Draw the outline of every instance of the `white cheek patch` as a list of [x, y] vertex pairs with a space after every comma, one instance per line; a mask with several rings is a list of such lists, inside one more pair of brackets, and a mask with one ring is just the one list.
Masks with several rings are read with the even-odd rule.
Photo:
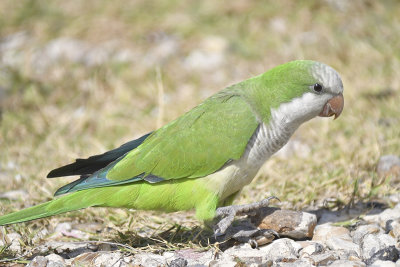
[[300, 97], [296, 98], [289, 102], [281, 104], [277, 109], [271, 110], [271, 115], [272, 119], [275, 123], [287, 125], [290, 128], [296, 128], [302, 123], [306, 121], [311, 119], [319, 114], [323, 108], [325, 104], [329, 99], [332, 95], [321, 95], [310, 92], [304, 94]]

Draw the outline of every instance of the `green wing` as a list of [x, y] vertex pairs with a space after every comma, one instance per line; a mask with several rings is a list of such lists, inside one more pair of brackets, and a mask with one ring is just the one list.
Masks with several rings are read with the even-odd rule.
[[145, 180], [152, 183], [171, 179], [203, 177], [218, 170], [231, 160], [236, 160], [241, 157], [249, 141], [259, 124], [248, 103], [241, 96], [222, 91], [222, 92], [211, 97], [201, 104], [177, 119], [154, 132], [137, 147], [115, 161], [105, 168], [88, 177], [84, 177], [59, 189], [56, 194], [60, 194], [90, 188], [129, 183], [141, 180]]
[[251, 137], [258, 125], [256, 118], [248, 105], [240, 96], [230, 95], [217, 95], [209, 99], [181, 117], [156, 131], [136, 149], [130, 152], [113, 167], [108, 171], [107, 178], [113, 180], [125, 180], [142, 174], [155, 176], [165, 179], [194, 178], [205, 176], [216, 171], [229, 161], [239, 159], [243, 153]]

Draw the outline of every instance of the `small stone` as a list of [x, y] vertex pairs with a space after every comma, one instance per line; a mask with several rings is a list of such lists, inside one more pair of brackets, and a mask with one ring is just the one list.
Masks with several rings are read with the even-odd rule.
[[338, 260], [339, 258], [337, 254], [331, 251], [320, 254], [312, 255], [308, 258], [311, 260], [312, 264], [318, 266], [323, 265], [327, 265], [332, 262]]
[[369, 225], [364, 225], [358, 226], [356, 230], [352, 232], [351, 233], [353, 240], [354, 243], [359, 244], [363, 238], [365, 236], [368, 234], [380, 234], [384, 233], [383, 229], [376, 224], [367, 224]]
[[391, 177], [396, 178], [400, 177], [400, 157], [399, 157], [395, 155], [383, 155], [379, 160], [377, 167], [377, 172], [379, 176], [384, 177]]
[[395, 248], [396, 240], [392, 237], [386, 234], [377, 234], [379, 235], [368, 234], [362, 239], [361, 244], [361, 255], [363, 259], [367, 264], [371, 264], [377, 260], [387, 260], [396, 261], [399, 257], [399, 251]]
[[53, 254], [50, 254], [46, 256], [45, 255], [46, 259], [48, 259], [50, 261], [57, 261], [64, 262], [64, 258], [63, 258], [60, 256], [56, 254], [52, 253]]
[[389, 246], [374, 253], [371, 258], [367, 261], [367, 263], [374, 262], [377, 260], [392, 261], [397, 261], [399, 258], [399, 250], [394, 246]]
[[177, 258], [170, 262], [169, 267], [184, 267], [188, 265], [188, 263], [186, 259], [182, 258]]
[[253, 224], [262, 229], [268, 229], [275, 230], [280, 235], [284, 237], [288, 237], [294, 239], [300, 239], [311, 238], [315, 227], [317, 222], [317, 219], [315, 215], [310, 213], [297, 211], [287, 210], [283, 210], [275, 208], [264, 208], [259, 210], [256, 215], [249, 217]]
[[[121, 266], [121, 262], [123, 261], [123, 257], [121, 253], [119, 252], [97, 252], [98, 255], [95, 258], [93, 262], [93, 266]], [[144, 266], [148, 266], [150, 265], [146, 265]]]
[[366, 265], [366, 264], [360, 261], [344, 260], [339, 260], [335, 261], [331, 264], [328, 266], [333, 267], [365, 267]]
[[390, 220], [395, 220], [400, 219], [400, 203], [393, 208], [386, 209], [382, 212], [378, 214], [373, 214], [364, 216], [363, 218], [366, 222], [375, 223], [379, 224], [381, 227], [385, 227], [387, 221]]
[[355, 252], [359, 257], [360, 253], [360, 249], [359, 245], [356, 244], [346, 238], [338, 237], [330, 237], [326, 242], [327, 246], [332, 250], [342, 250], [348, 252]]
[[391, 261], [386, 261], [378, 260], [374, 262], [368, 267], [396, 267], [396, 263], [395, 263]]
[[82, 253], [82, 254], [74, 258], [71, 263], [72, 266], [83, 266], [92, 264], [94, 260], [98, 255], [98, 253], [96, 252], [85, 252], [87, 253]]
[[321, 244], [317, 242], [309, 242], [311, 243], [307, 246], [303, 247], [303, 248], [300, 252], [300, 257], [304, 257], [312, 255], [317, 254], [324, 252], [324, 246]]
[[265, 256], [265, 252], [261, 250], [256, 249], [252, 249], [249, 244], [241, 244], [243, 245], [234, 246], [224, 251], [223, 256], [224, 259], [228, 259], [236, 261], [239, 261], [247, 265], [254, 264], [252, 263], [258, 264], [262, 264]]
[[168, 259], [170, 259], [174, 257], [175, 253], [170, 251], [167, 251], [162, 254], [163, 256], [164, 257]]
[[27, 263], [27, 267], [42, 267], [47, 265], [48, 261], [44, 256], [36, 256], [28, 265]]
[[141, 266], [165, 266], [167, 265], [167, 261], [163, 256], [150, 253], [138, 253], [140, 254], [136, 254], [131, 263], [134, 266], [138, 265]]
[[124, 262], [129, 263], [133, 262], [134, 255], [129, 255], [131, 256], [124, 256], [123, 259]]
[[299, 251], [301, 250], [301, 246], [294, 241], [290, 239], [286, 238], [282, 238], [274, 241], [270, 245], [263, 247], [260, 248], [260, 251], [264, 251], [267, 257], [267, 259], [280, 262], [280, 261], [291, 262], [295, 261], [299, 256]]
[[386, 228], [385, 226], [386, 233], [387, 233], [391, 236], [398, 240], [399, 240], [400, 236], [400, 224], [399, 220], [388, 220], [386, 223]]
[[400, 193], [395, 193], [384, 197], [385, 201], [389, 203], [396, 204], [400, 202]]
[[328, 224], [323, 224], [325, 225], [319, 225], [315, 228], [314, 233], [312, 240], [313, 241], [318, 241], [324, 243], [329, 239], [333, 237], [339, 237], [343, 239], [343, 240], [347, 240], [351, 241], [350, 233], [348, 229], [344, 227], [333, 226]]
[[351, 250], [335, 250], [334, 252], [336, 253], [340, 260], [347, 260], [351, 258], [355, 258], [359, 260], [360, 260], [359, 258], [360, 256], [355, 251]]
[[[233, 239], [241, 243], [247, 243], [251, 244], [253, 248], [262, 246], [271, 243], [276, 237], [273, 232], [269, 230], [256, 228], [248, 219], [242, 219], [244, 220], [239, 220], [235, 222], [235, 224], [230, 226], [227, 230], [224, 236], [221, 240], [223, 242], [228, 240]], [[226, 244], [228, 247], [230, 245]]]
[[303, 240], [305, 241], [296, 241], [296, 243], [297, 243], [303, 248], [304, 248], [316, 242], [308, 240]]
[[60, 262], [48, 261], [47, 265], [45, 266], [48, 267], [64, 267], [67, 265], [64, 263]]

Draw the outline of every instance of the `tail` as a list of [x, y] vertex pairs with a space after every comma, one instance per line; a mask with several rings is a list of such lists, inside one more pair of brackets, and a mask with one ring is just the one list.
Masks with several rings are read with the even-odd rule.
[[103, 154], [99, 155], [92, 156], [86, 159], [78, 159], [73, 163], [60, 167], [51, 171], [47, 176], [48, 178], [52, 178], [56, 177], [76, 175], [86, 176], [92, 174], [97, 171], [105, 167], [112, 162], [116, 160], [130, 151], [134, 149], [144, 142], [144, 140], [153, 132], [151, 132], [139, 138], [124, 144], [118, 148], [109, 151]]
[[6, 215], [0, 216], [0, 226], [5, 225], [29, 221], [50, 216], [94, 206], [104, 206], [104, 194], [106, 190], [92, 189], [90, 190], [85, 190], [72, 193], [53, 200], [12, 213]]

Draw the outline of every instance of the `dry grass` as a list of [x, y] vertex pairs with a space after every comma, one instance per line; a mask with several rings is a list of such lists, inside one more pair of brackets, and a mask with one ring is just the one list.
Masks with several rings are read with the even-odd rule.
[[[300, 140], [312, 150], [304, 157], [293, 155], [288, 159], [272, 158], [263, 167], [257, 180], [244, 189], [238, 201], [243, 203], [261, 199], [272, 194], [284, 200], [286, 206], [299, 209], [333, 196], [346, 204], [350, 201], [357, 180], [356, 199], [367, 200], [396, 192], [399, 187], [387, 182], [377, 187], [375, 167], [380, 156], [386, 154], [400, 154], [400, 121], [399, 117], [400, 85], [400, 4], [396, 1], [308, 1], [297, 5], [291, 1], [171, 1], [25, 1], [4, 0], [0, 2], [0, 36], [4, 37], [23, 31], [30, 39], [21, 46], [22, 57], [17, 65], [5, 67], [1, 64], [0, 85], [2, 115], [0, 123], [0, 192], [20, 189], [27, 192], [26, 198], [13, 201], [1, 200], [0, 214], [2, 214], [50, 199], [57, 188], [72, 179], [45, 179], [47, 172], [78, 157], [84, 157], [102, 152], [155, 129], [158, 124], [170, 121], [200, 102], [206, 97], [233, 83], [265, 71], [273, 66], [295, 59], [311, 59], [324, 62], [336, 68], [343, 77], [345, 88], [345, 109], [339, 120], [316, 119], [299, 128], [294, 138]], [[83, 212], [75, 212], [49, 219], [7, 227], [11, 231], [25, 233], [26, 248], [32, 245], [31, 239], [40, 228], [56, 225], [60, 221], [99, 222], [114, 229], [109, 233], [98, 234], [95, 239], [115, 240], [133, 245], [139, 241], [134, 234], [143, 229], [155, 229], [156, 236], [176, 223], [191, 230], [196, 224], [190, 213], [163, 214], [101, 209], [89, 209]], [[92, 47], [99, 47], [113, 41], [120, 50], [127, 49], [135, 56], [130, 62], [107, 61], [96, 66], [66, 60], [52, 64], [50, 68], [42, 70], [32, 63], [36, 52], [44, 48], [51, 40], [64, 37], [82, 40]], [[224, 60], [208, 68], [188, 67], [188, 58], [195, 49], [221, 55]], [[190, 246], [204, 246], [205, 236], [188, 243], [190, 230], [179, 230], [179, 240], [164, 236], [168, 243], [161, 249], [173, 249]], [[177, 47], [166, 54], [158, 55], [160, 46], [166, 40], [172, 40]], [[156, 242], [151, 244], [156, 249], [161, 245]], [[158, 97], [162, 89], [164, 97]], [[47, 58], [38, 58], [41, 63]]]

